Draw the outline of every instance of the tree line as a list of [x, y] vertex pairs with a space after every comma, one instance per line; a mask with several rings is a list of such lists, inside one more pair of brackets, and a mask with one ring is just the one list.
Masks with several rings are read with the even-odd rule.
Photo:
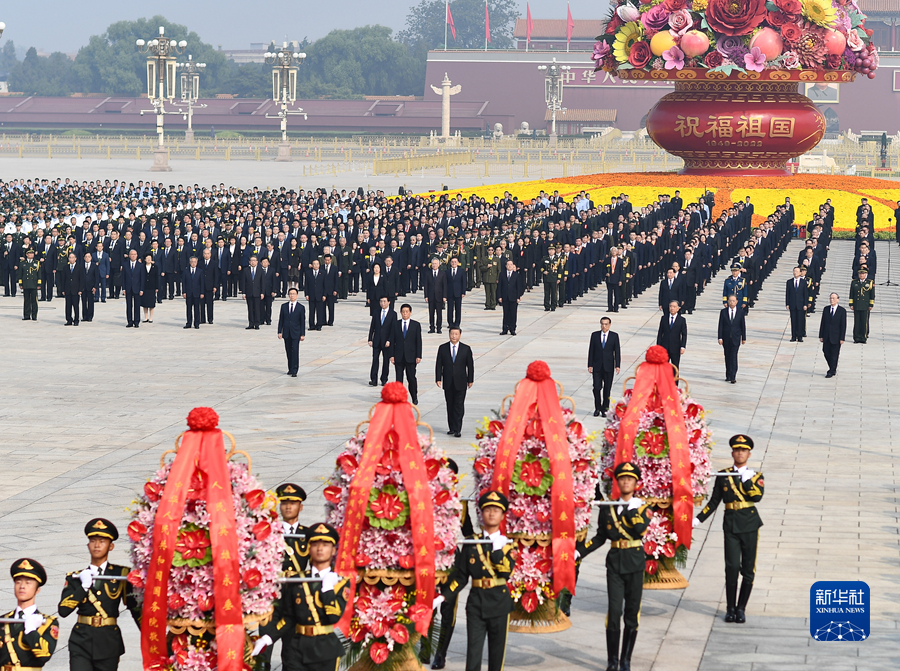
[[[260, 63], [237, 63], [226, 58], [225, 53], [202, 41], [197, 33], [162, 16], [112, 23], [103, 34], [91, 36], [72, 61], [61, 51], [42, 57], [32, 46], [19, 62], [13, 41], [7, 39], [0, 50], [0, 73], [6, 73], [10, 91], [42, 96], [66, 96], [75, 93], [95, 93], [133, 97], [146, 93], [146, 56], [139, 53], [135, 45], [137, 39], [153, 39], [161, 25], [167, 38], [189, 43], [182, 61], [190, 54], [195, 61], [207, 64], [200, 77], [201, 97], [229, 94], [242, 98], [271, 98], [271, 67]], [[357, 98], [366, 95], [422, 95], [427, 51], [444, 46], [445, 0], [423, 0], [408, 13], [405, 29], [395, 36], [390, 28], [378, 25], [336, 30], [315, 41], [299, 40], [299, 49], [308, 55], [298, 72], [298, 98]], [[450, 4], [458, 39], [448, 38], [448, 48], [481, 48], [484, 43], [484, 0], [453, 0]], [[512, 31], [517, 12], [514, 0], [490, 0], [492, 48], [512, 47]]]

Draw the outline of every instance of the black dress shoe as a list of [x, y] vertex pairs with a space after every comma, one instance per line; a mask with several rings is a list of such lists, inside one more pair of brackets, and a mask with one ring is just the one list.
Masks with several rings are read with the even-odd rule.
[[23, 317], [22, 320], [27, 321], [32, 319], [29, 317]]
[[373, 381], [369, 381], [368, 385], [373, 387], [377, 386], [377, 382]]
[[182, 328], [184, 329], [190, 329], [191, 327], [191, 325], [187, 325]]
[[499, 335], [503, 336], [507, 335], [508, 332], [506, 331], [501, 331]]
[[827, 372], [825, 377], [828, 378], [830, 378], [834, 376], [834, 373], [830, 372]]
[[458, 438], [460, 438], [461, 437], [461, 433], [459, 432], [457, 432], [453, 435]]
[[199, 331], [199, 325], [196, 325], [195, 324], [194, 329], [198, 329]]
[[746, 621], [745, 611], [739, 608], [735, 610], [734, 618], [734, 622], [742, 624], [747, 622]]
[[247, 327], [246, 326], [245, 330], [253, 330], [254, 327], [252, 325]]
[[730, 623], [734, 623], [735, 621], [735, 614], [733, 609], [728, 609], [725, 616], [725, 622]]
[[437, 652], [434, 657], [431, 667], [433, 670], [437, 670], [444, 669], [446, 664], [445, 653]]
[[[259, 325], [255, 325], [254, 328], [254, 330], [259, 330]], [[319, 330], [321, 330], [320, 328]]]
[[596, 417], [600, 416], [600, 414], [601, 414], [599, 410], [595, 410], [593, 413], [593, 416]]
[[447, 433], [447, 435], [453, 435], [455, 432], [453, 430], [449, 430], [445, 433]]
[[432, 329], [429, 329], [428, 333], [431, 334], [435, 333], [435, 329], [434, 328], [430, 328]]
[[516, 334], [516, 332], [514, 331], [510, 331], [510, 335], [513, 336], [517, 335]]
[[413, 397], [412, 399], [412, 403], [415, 405], [419, 404], [418, 403], [418, 399], [417, 397]]
[[291, 377], [297, 378], [295, 377], [297, 377], [297, 373], [291, 373]]
[[605, 418], [607, 415], [607, 411], [601, 411], [601, 416]]
[[730, 380], [731, 385], [732, 384], [736, 384], [736, 380], [735, 379], [731, 379], [733, 380]]

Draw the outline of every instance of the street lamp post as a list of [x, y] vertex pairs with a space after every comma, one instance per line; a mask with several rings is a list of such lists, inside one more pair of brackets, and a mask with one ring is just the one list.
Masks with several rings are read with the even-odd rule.
[[4, 22], [0, 22], [0, 35], [1, 37], [6, 27], [6, 25]]
[[273, 90], [273, 100], [280, 103], [280, 112], [276, 115], [266, 114], [266, 118], [277, 118], [281, 120], [282, 141], [279, 145], [276, 160], [282, 162], [291, 161], [291, 150], [287, 138], [287, 116], [292, 115], [301, 115], [306, 119], [307, 115], [301, 108], [289, 109], [296, 101], [296, 88], [298, 67], [306, 58], [306, 53], [292, 52], [287, 42], [283, 42], [282, 48], [275, 52], [266, 52], [265, 57], [266, 63], [273, 66], [272, 76]]
[[550, 65], [541, 65], [537, 67], [541, 71], [546, 72], [545, 79], [545, 100], [547, 107], [551, 112], [551, 124], [550, 146], [557, 147], [558, 138], [556, 128], [556, 116], [558, 111], [565, 113], [566, 109], [562, 107], [563, 91], [564, 83], [562, 79], [562, 73], [571, 69], [569, 65], [558, 65], [555, 58]]
[[175, 96], [176, 83], [175, 78], [176, 64], [175, 57], [183, 52], [188, 43], [184, 40], [179, 41], [167, 39], [164, 35], [164, 27], [159, 27], [159, 36], [148, 41], [139, 38], [136, 43], [139, 53], [147, 55], [147, 93], [156, 114], [157, 124], [158, 145], [154, 152], [154, 161], [150, 171], [159, 172], [171, 171], [168, 161], [168, 153], [164, 144], [164, 120], [166, 99], [171, 103]]
[[194, 134], [192, 126], [192, 115], [195, 108], [204, 108], [208, 105], [198, 103], [199, 95], [199, 75], [201, 70], [205, 68], [206, 64], [193, 61], [190, 54], [187, 62], [177, 63], [177, 67], [182, 71], [180, 79], [181, 93], [181, 102], [187, 106], [187, 112], [181, 111], [188, 124], [185, 134], [185, 143], [194, 143]]

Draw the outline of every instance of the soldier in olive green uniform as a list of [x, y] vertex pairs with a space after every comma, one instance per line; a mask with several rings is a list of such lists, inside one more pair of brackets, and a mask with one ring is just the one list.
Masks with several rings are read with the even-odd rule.
[[557, 248], [552, 245], [548, 248], [548, 255], [542, 258], [539, 268], [540, 274], [543, 280], [544, 292], [544, 311], [555, 311], [557, 306], [557, 298], [560, 280], [558, 259], [555, 253]]
[[23, 313], [23, 320], [32, 320], [37, 321], [38, 307], [38, 290], [41, 284], [41, 262], [35, 259], [35, 254], [34, 249], [30, 248], [26, 252], [26, 259], [19, 264], [17, 280], [23, 291], [24, 302]]
[[[639, 467], [629, 462], [622, 462], [615, 469], [614, 474], [620, 490], [620, 505], [601, 507], [598, 519], [598, 530], [591, 543], [578, 544], [579, 553], [582, 557], [596, 550], [609, 540], [611, 546], [606, 559], [608, 602], [608, 612], [606, 622], [606, 636], [608, 660], [607, 671], [630, 671], [630, 664], [639, 624], [644, 572], [646, 562], [642, 539], [650, 522], [649, 505], [633, 495], [641, 475]], [[624, 616], [624, 624], [621, 651], [619, 655], [620, 623]]]
[[275, 606], [275, 612], [270, 622], [259, 629], [260, 636], [251, 654], [256, 657], [276, 640], [284, 638], [288, 631], [295, 635], [282, 643], [286, 649], [283, 653], [284, 671], [335, 671], [345, 650], [334, 630], [334, 625], [340, 621], [350, 596], [348, 581], [331, 570], [331, 565], [339, 538], [338, 532], [328, 524], [320, 523], [307, 528], [311, 568], [303, 573], [302, 577], [320, 578], [322, 582], [302, 583], [285, 583], [282, 588], [282, 596]]
[[67, 574], [58, 609], [61, 617], [65, 618], [75, 610], [79, 615], [68, 642], [71, 671], [115, 671], [118, 667], [119, 659], [125, 650], [121, 632], [117, 622], [120, 604], [125, 604], [139, 626], [140, 622], [140, 610], [132, 591], [132, 585], [125, 580], [96, 580], [96, 576], [127, 576], [130, 568], [109, 563], [108, 558], [119, 533], [112, 522], [97, 517], [86, 524], [84, 532], [88, 539], [88, 548], [91, 558], [91, 566], [81, 571]]
[[[755, 506], [762, 498], [764, 491], [764, 477], [745, 466], [753, 447], [752, 438], [739, 433], [729, 440], [735, 465], [727, 472], [734, 472], [734, 476], [716, 477], [712, 494], [707, 504], [693, 522], [694, 527], [708, 518], [722, 501], [726, 506], [723, 520], [727, 611], [725, 622], [746, 623], [745, 610], [752, 588], [755, 572], [759, 529], [763, 524]], [[739, 596], [737, 596], [737, 587], [739, 573], [742, 577]]]
[[14, 590], [18, 606], [13, 610], [0, 615], [3, 619], [22, 619], [25, 623], [5, 623], [0, 626], [0, 669], [7, 671], [30, 671], [41, 668], [48, 662], [56, 647], [59, 631], [57, 618], [39, 612], [35, 603], [35, 597], [47, 580], [46, 570], [34, 559], [23, 558], [13, 562], [10, 572], [14, 582]]
[[499, 530], [508, 508], [508, 500], [502, 493], [491, 491], [484, 494], [478, 499], [478, 505], [482, 512], [482, 535], [477, 538], [491, 541], [483, 544], [462, 545], [457, 551], [454, 566], [440, 595], [435, 601], [435, 607], [458, 593], [471, 578], [472, 588], [466, 604], [467, 626], [467, 648], [466, 671], [481, 671], [483, 650], [486, 636], [488, 645], [488, 671], [502, 671], [504, 662], [509, 619], [514, 604], [506, 582], [514, 569], [515, 560], [512, 553], [515, 547]]
[[482, 275], [482, 279], [485, 285], [485, 310], [495, 310], [497, 305], [497, 288], [499, 280], [500, 270], [500, 257], [494, 254], [494, 246], [490, 243], [487, 248], [487, 254], [483, 260], [481, 269]]
[[869, 315], [874, 303], [875, 296], [874, 281], [867, 279], [867, 266], [863, 265], [859, 268], [858, 279], [852, 281], [850, 290], [849, 303], [854, 315], [854, 322], [853, 331], [854, 343], [866, 343], [869, 332]]

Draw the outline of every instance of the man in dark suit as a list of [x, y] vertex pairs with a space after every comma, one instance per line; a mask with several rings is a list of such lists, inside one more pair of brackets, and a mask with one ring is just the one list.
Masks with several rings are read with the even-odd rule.
[[283, 340], [288, 361], [288, 369], [287, 374], [293, 377], [297, 377], [299, 366], [299, 343], [305, 339], [305, 307], [298, 301], [299, 291], [295, 287], [288, 290], [289, 301], [282, 304], [278, 322], [278, 338]]
[[319, 266], [319, 261], [315, 258], [307, 272], [304, 291], [306, 297], [310, 304], [309, 323], [310, 331], [314, 330], [321, 331], [325, 318], [326, 295], [325, 282], [325, 276]]
[[263, 298], [262, 273], [258, 265], [258, 258], [254, 255], [249, 257], [249, 265], [243, 269], [243, 280], [242, 284], [243, 298], [246, 300], [248, 312], [248, 326], [244, 330], [259, 330], [259, 325], [261, 321], [261, 306]]
[[183, 329], [190, 329], [193, 325], [193, 328], [198, 329], [201, 322], [201, 305], [204, 299], [204, 280], [202, 271], [198, 267], [198, 259], [195, 257], [190, 257], [189, 266], [185, 271], [182, 282], [182, 293], [186, 306], [186, 324]]
[[793, 268], [793, 278], [786, 281], [786, 296], [785, 300], [786, 308], [790, 312], [791, 324], [791, 342], [802, 342], [805, 331], [805, 320], [809, 299], [807, 282], [801, 276], [800, 266]]
[[[330, 254], [326, 254], [324, 258], [324, 267], [320, 269], [324, 277], [323, 282], [324, 295], [325, 299], [324, 306], [327, 316], [326, 325], [333, 326], [334, 320], [335, 305], [338, 296], [339, 282], [339, 271], [333, 262], [333, 258]], [[398, 275], [395, 271], [394, 276]], [[391, 302], [393, 306], [393, 299]]]
[[227, 300], [228, 288], [228, 277], [231, 266], [231, 257], [230, 248], [226, 246], [224, 238], [220, 236], [217, 241], [217, 246], [214, 250], [214, 260], [218, 269], [218, 279], [219, 283], [215, 299], [224, 301]]
[[624, 264], [622, 260], [618, 255], [618, 247], [611, 247], [609, 259], [606, 264], [605, 280], [607, 286], [608, 312], [618, 312], [620, 303], [622, 299], [622, 287], [624, 279]]
[[503, 321], [501, 335], [516, 335], [517, 315], [518, 306], [521, 296], [519, 277], [512, 260], [507, 260], [505, 269], [500, 274], [498, 288], [498, 301], [501, 305], [503, 312]]
[[259, 266], [262, 274], [262, 288], [263, 298], [261, 304], [261, 322], [271, 326], [272, 316], [272, 307], [274, 299], [278, 292], [279, 288], [279, 281], [277, 275], [268, 258], [264, 256]]
[[110, 275], [110, 258], [104, 247], [103, 242], [97, 242], [95, 246], [95, 251], [93, 255], [93, 260], [97, 268], [97, 290], [94, 295], [95, 300], [99, 299], [104, 303], [106, 302], [107, 288]]
[[601, 330], [592, 333], [589, 349], [588, 360], [588, 371], [593, 375], [594, 417], [601, 415], [605, 417], [610, 405], [610, 393], [614, 375], [619, 373], [621, 362], [620, 340], [618, 334], [610, 330], [611, 322], [610, 317], [605, 316], [601, 318]]
[[447, 411], [449, 429], [447, 433], [456, 437], [461, 437], [466, 393], [474, 381], [474, 361], [471, 347], [460, 342], [461, 330], [458, 325], [450, 325], [449, 330], [449, 341], [441, 345], [438, 350], [436, 360], [436, 383], [439, 388], [443, 388]]
[[467, 280], [465, 271], [459, 267], [459, 258], [453, 257], [450, 261], [450, 268], [446, 275], [447, 295], [446, 293], [447, 305], [447, 324], [461, 324], [461, 303], [462, 299], [465, 295], [467, 286]]
[[429, 333], [441, 333], [443, 310], [447, 295], [447, 284], [445, 272], [439, 268], [440, 263], [439, 259], [432, 259], [430, 268], [424, 272], [424, 294], [429, 310], [429, 322], [430, 326]]
[[736, 373], [738, 369], [738, 351], [741, 345], [746, 343], [746, 327], [744, 311], [737, 307], [737, 298], [734, 294], [728, 297], [727, 306], [720, 311], [718, 326], [718, 343], [724, 347], [726, 375], [726, 380], [732, 384], [736, 383]]
[[671, 300], [668, 306], [668, 314], [664, 314], [661, 318], [658, 331], [657, 344], [663, 347], [667, 350], [670, 362], [677, 368], [680, 363], [680, 357], [685, 352], [687, 333], [686, 320], [679, 313], [679, 304], [678, 300]]
[[378, 382], [379, 360], [383, 361], [380, 379], [382, 387], [387, 383], [389, 368], [389, 360], [391, 356], [391, 342], [396, 314], [390, 307], [390, 299], [383, 295], [380, 300], [380, 310], [372, 316], [368, 336], [368, 343], [372, 350], [372, 361], [369, 386], [377, 386]]
[[133, 247], [129, 252], [129, 256], [123, 267], [123, 287], [125, 291], [127, 327], [140, 328], [140, 299], [144, 291], [146, 279], [146, 269], [144, 263], [138, 262], [138, 251]]
[[111, 234], [107, 250], [110, 263], [110, 269], [109, 292], [111, 299], [118, 299], [122, 288], [122, 273], [124, 258], [124, 244], [119, 236], [119, 232], [114, 229]]
[[160, 270], [159, 291], [159, 297], [167, 296], [170, 301], [174, 298], [175, 286], [175, 275], [177, 259], [177, 253], [175, 247], [173, 247], [171, 239], [167, 238], [162, 249], [157, 256], [157, 264]]
[[391, 362], [395, 368], [396, 381], [403, 383], [404, 374], [407, 379], [409, 391], [413, 404], [418, 404], [416, 368], [422, 357], [422, 333], [420, 323], [411, 319], [412, 307], [408, 304], [402, 304], [400, 312], [401, 318], [395, 321], [391, 338], [392, 348]]
[[212, 256], [210, 249], [204, 249], [202, 253], [203, 257], [199, 265], [203, 279], [203, 297], [201, 300], [201, 324], [209, 323], [213, 324], [214, 299], [218, 289], [219, 283], [219, 270]]
[[84, 284], [84, 267], [77, 262], [77, 255], [73, 252], [68, 255], [68, 263], [60, 269], [62, 274], [59, 285], [65, 298], [66, 326], [79, 324], [80, 299]]
[[390, 302], [390, 308], [394, 310], [395, 301], [401, 292], [401, 274], [400, 270], [394, 263], [393, 257], [389, 255], [384, 255], [383, 264], [382, 276], [385, 282], [385, 289]]
[[680, 308], [684, 301], [683, 281], [672, 267], [666, 271], [666, 278], [660, 282], [658, 304], [660, 310], [666, 312], [671, 302], [673, 301], [677, 302]]
[[685, 258], [680, 277], [682, 281], [684, 296], [684, 308], [686, 314], [692, 314], [695, 308], [699, 281], [699, 273], [698, 275], [699, 263], [693, 259], [693, 250], [687, 248], [684, 253]]
[[93, 255], [90, 253], [85, 253], [83, 266], [84, 272], [84, 281], [81, 295], [82, 307], [82, 311], [81, 316], [83, 321], [88, 322], [92, 321], [94, 313], [94, 306], [97, 289], [99, 282], [99, 269], [97, 263], [93, 261]]
[[829, 297], [830, 305], [823, 310], [820, 323], [819, 336], [820, 341], [823, 345], [823, 352], [829, 367], [826, 378], [835, 377], [841, 346], [845, 340], [846, 332], [847, 316], [845, 308], [838, 305], [839, 295], [833, 292]]

